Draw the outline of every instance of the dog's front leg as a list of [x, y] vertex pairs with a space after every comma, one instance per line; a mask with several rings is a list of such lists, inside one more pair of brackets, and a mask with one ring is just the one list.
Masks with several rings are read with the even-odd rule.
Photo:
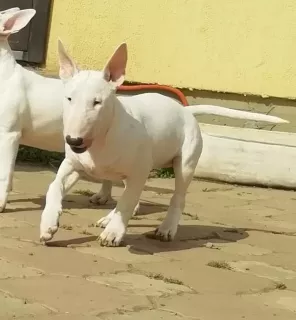
[[14, 167], [19, 145], [19, 141], [21, 136], [21, 132], [4, 132], [0, 134], [0, 150], [1, 154], [0, 159], [1, 157], [0, 164], [0, 212], [4, 211], [7, 201], [9, 191], [11, 191], [12, 187], [12, 182]]
[[143, 172], [135, 174], [127, 179], [126, 178], [125, 185], [125, 189], [121, 197], [118, 202], [116, 207], [110, 214], [111, 218], [105, 229], [101, 234], [99, 238], [100, 242], [102, 246], [119, 246], [126, 232], [129, 220], [133, 214], [135, 208], [138, 202], [146, 180], [149, 174], [149, 170], [144, 170]]
[[40, 227], [40, 241], [45, 242], [51, 240], [58, 229], [59, 225], [59, 218], [62, 213], [62, 202], [63, 198], [69, 190], [72, 185], [76, 182], [79, 177], [79, 173], [75, 170], [70, 160], [65, 158], [60, 166], [55, 179], [50, 185], [48, 191], [46, 195], [46, 204], [44, 209], [42, 213]]

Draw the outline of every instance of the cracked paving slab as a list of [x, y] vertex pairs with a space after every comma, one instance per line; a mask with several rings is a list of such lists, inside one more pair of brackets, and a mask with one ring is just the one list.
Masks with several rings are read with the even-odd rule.
[[0, 280], [5, 279], [15, 278], [19, 278], [34, 277], [43, 275], [43, 274], [42, 270], [39, 270], [35, 268], [26, 267], [22, 264], [20, 264], [6, 260], [2, 258], [0, 258]]
[[139, 318], [143, 320], [159, 319], [162, 320], [198, 320], [201, 318], [193, 317], [187, 317], [180, 313], [173, 311], [164, 309], [160, 309], [158, 310], [146, 310], [135, 313], [128, 313], [117, 315], [113, 315], [107, 316], [102, 319], [107, 320], [138, 320]]
[[163, 279], [157, 279], [157, 275], [153, 278], [154, 277], [129, 272], [129, 273], [123, 272], [125, 273], [111, 274], [113, 275], [95, 276], [87, 277], [87, 280], [110, 287], [116, 288], [121, 291], [125, 292], [134, 293], [136, 292], [138, 295], [151, 296], [173, 295], [183, 293], [193, 293], [194, 291], [188, 287], [187, 287], [182, 284], [175, 284], [172, 279], [170, 284], [170, 279], [163, 281]]
[[243, 296], [224, 294], [201, 294], [197, 295], [184, 295], [180, 297], [173, 296], [166, 299], [160, 298], [158, 302], [161, 308], [189, 317], [197, 317], [203, 320], [223, 319], [234, 320], [242, 319], [253, 320], [263, 319], [270, 320], [270, 319], [291, 320], [295, 319], [295, 313], [288, 309], [274, 303], [269, 300], [269, 304], [265, 303], [268, 298], [258, 298], [258, 295], [250, 296]]
[[283, 291], [276, 291], [270, 292], [264, 295], [257, 296], [265, 305], [273, 307], [274, 306], [296, 313], [296, 292], [287, 290]]
[[230, 262], [229, 264], [234, 271], [238, 271], [244, 273], [251, 274], [259, 277], [266, 278], [276, 281], [286, 280], [287, 279], [295, 279], [296, 277], [296, 272], [282, 267], [277, 266], [273, 266], [269, 264], [261, 262], [255, 261], [237, 261], [235, 262]]
[[122, 291], [103, 285], [88, 281], [83, 278], [64, 276], [42, 276], [37, 281], [33, 278], [21, 279], [9, 279], [0, 281], [1, 289], [20, 299], [26, 299], [29, 301], [34, 301], [40, 304], [44, 305], [58, 313], [63, 312], [67, 312], [73, 314], [95, 315], [102, 312], [109, 312], [115, 309], [133, 310], [134, 307], [148, 307], [150, 304], [148, 299], [144, 296], [139, 295], [135, 293], [129, 293], [127, 294]]
[[19, 299], [12, 296], [4, 292], [0, 292], [0, 319], [7, 320], [16, 319], [26, 317], [31, 318], [34, 316], [39, 317], [43, 315], [48, 314], [51, 312], [47, 307], [35, 302], [29, 303], [24, 299]]

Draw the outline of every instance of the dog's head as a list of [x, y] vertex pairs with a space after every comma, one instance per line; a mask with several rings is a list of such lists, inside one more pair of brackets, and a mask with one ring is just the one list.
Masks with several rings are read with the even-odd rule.
[[64, 124], [64, 135], [66, 142], [74, 152], [81, 153], [87, 150], [90, 146], [94, 138], [98, 133], [108, 129], [107, 127], [113, 115], [113, 102], [114, 93], [118, 87], [123, 83], [127, 61], [127, 46], [124, 42], [116, 49], [104, 67], [103, 71], [80, 71], [75, 63], [66, 52], [62, 43], [59, 39], [58, 49], [59, 55], [60, 70], [59, 74], [64, 83], [65, 89], [63, 116]]
[[10, 35], [14, 33], [16, 33], [23, 29], [30, 21], [34, 16], [36, 14], [36, 10], [32, 9], [28, 9], [20, 10], [20, 9], [16, 7], [14, 8], [9, 9], [2, 11], [0, 11], [0, 37], [2, 38], [6, 38]]

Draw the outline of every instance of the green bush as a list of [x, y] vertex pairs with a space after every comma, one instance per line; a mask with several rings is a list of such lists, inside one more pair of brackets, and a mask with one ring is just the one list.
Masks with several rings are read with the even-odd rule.
[[155, 176], [155, 177], [162, 178], [174, 178], [174, 172], [173, 168], [164, 168], [162, 169], [158, 169], [154, 170]]
[[[52, 152], [47, 151], [38, 149], [32, 147], [24, 146], [20, 146], [19, 151], [17, 157], [18, 162], [35, 164], [49, 166], [56, 168], [59, 167], [64, 158], [64, 153]], [[167, 168], [163, 169], [157, 169], [153, 171], [151, 176], [159, 178], [174, 178], [174, 173], [173, 168]]]
[[64, 153], [52, 152], [42, 150], [26, 146], [21, 146], [20, 145], [19, 150], [17, 157], [17, 161], [19, 162], [23, 162], [36, 164], [41, 165], [52, 166], [56, 168], [58, 168], [64, 158]]

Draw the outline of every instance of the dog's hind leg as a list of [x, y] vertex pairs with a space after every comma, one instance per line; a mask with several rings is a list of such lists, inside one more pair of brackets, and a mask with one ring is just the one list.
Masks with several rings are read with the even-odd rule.
[[112, 188], [112, 181], [107, 180], [103, 180], [101, 188], [99, 192], [99, 193], [94, 194], [90, 199], [90, 202], [96, 204], [102, 205], [106, 204], [109, 200], [112, 200], [111, 194]]
[[11, 191], [12, 187], [12, 182], [15, 163], [16, 158], [18, 150], [21, 133], [19, 132], [4, 132], [0, 134], [0, 148], [1, 152], [0, 169], [0, 212], [4, 211], [7, 201], [9, 191]]
[[184, 210], [186, 193], [194, 174], [195, 169], [201, 154], [202, 148], [202, 143], [201, 136], [196, 135], [197, 140], [192, 142], [192, 139], [185, 139], [182, 149], [181, 155], [177, 157], [173, 160], [173, 165], [175, 176], [175, 191], [170, 201], [168, 212], [164, 220], [160, 226], [155, 230], [155, 234], [156, 238], [162, 241], [172, 241], [176, 234], [180, 218]]
[[[112, 193], [112, 181], [107, 180], [103, 180], [102, 185], [100, 191], [92, 196], [91, 195], [90, 202], [92, 203], [102, 205], [106, 204], [109, 200], [112, 200], [111, 191]], [[139, 211], [140, 204], [138, 203], [134, 210], [133, 215], [136, 215]], [[106, 221], [109, 220], [110, 222], [110, 219], [105, 220], [104, 218], [105, 222], [103, 223], [98, 223], [101, 227], [105, 227], [106, 226], [108, 222]]]
[[[96, 222], [96, 226], [103, 228], [105, 228], [112, 219], [115, 213], [115, 207], [109, 214], [103, 217]], [[111, 199], [111, 194], [112, 182], [107, 180], [103, 180], [103, 182], [102, 187], [100, 192], [102, 192], [105, 184], [106, 191], [108, 191], [108, 186], [110, 186], [110, 197]], [[140, 206], [140, 202], [138, 202], [133, 212], [133, 216], [134, 216], [139, 212]], [[91, 197], [94, 197], [100, 194], [101, 193], [97, 194]], [[126, 182], [124, 181], [123, 181], [125, 186], [126, 186]]]

